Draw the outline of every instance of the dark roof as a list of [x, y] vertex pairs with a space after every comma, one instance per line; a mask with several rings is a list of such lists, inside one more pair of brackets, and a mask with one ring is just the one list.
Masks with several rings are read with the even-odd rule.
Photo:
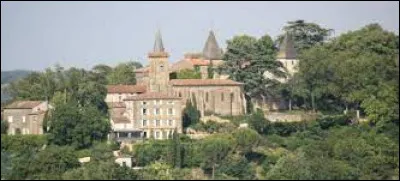
[[170, 79], [170, 84], [171, 84], [175, 86], [206, 86], [221, 85], [240, 85], [244, 84], [242, 83], [227, 79], [172, 79], [171, 81]]
[[110, 93], [139, 93], [146, 92], [146, 86], [144, 85], [107, 85], [107, 92]]
[[31, 109], [35, 107], [44, 102], [45, 101], [16, 101], [12, 103], [5, 107], [4, 109]]
[[297, 55], [296, 50], [294, 46], [294, 42], [293, 41], [292, 36], [290, 33], [286, 33], [284, 38], [282, 42], [280, 43], [279, 50], [277, 57], [279, 59], [295, 59]]
[[168, 92], [150, 92], [142, 94], [136, 96], [130, 97], [125, 98], [124, 100], [139, 100], [156, 99], [181, 99], [181, 98], [174, 95]]
[[153, 52], [164, 52], [164, 48], [163, 44], [160, 30], [158, 30], [156, 34]]
[[217, 42], [213, 31], [210, 31], [210, 32], [204, 47], [203, 50], [203, 58], [209, 60], [218, 60], [222, 59], [222, 51], [219, 47]]

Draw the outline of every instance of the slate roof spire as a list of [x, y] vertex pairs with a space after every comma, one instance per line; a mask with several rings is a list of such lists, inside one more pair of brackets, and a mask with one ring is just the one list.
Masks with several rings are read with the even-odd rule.
[[221, 60], [222, 58], [222, 50], [220, 49], [216, 40], [214, 32], [211, 30], [208, 37], [204, 47], [203, 50], [203, 58], [207, 60]]
[[292, 35], [288, 32], [286, 32], [285, 36], [282, 42], [280, 43], [279, 50], [277, 57], [279, 59], [296, 59], [297, 54], [296, 51], [292, 37]]
[[160, 30], [158, 28], [158, 32], [157, 30], [155, 37], [155, 41], [153, 51], [153, 52], [157, 53], [155, 52], [164, 52], [164, 48], [163, 44]]

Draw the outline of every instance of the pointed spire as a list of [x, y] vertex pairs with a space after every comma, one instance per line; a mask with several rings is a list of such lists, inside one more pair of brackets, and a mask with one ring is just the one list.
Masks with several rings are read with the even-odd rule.
[[153, 52], [164, 52], [164, 48], [163, 44], [160, 30], [158, 28], [157, 34], [156, 32], [154, 47]]
[[297, 55], [295, 47], [294, 48], [294, 43], [292, 39], [292, 35], [290, 33], [286, 32], [285, 36], [282, 42], [280, 43], [279, 50], [277, 57], [279, 59], [295, 59]]
[[208, 37], [203, 50], [203, 58], [207, 60], [218, 60], [222, 59], [222, 50], [220, 49], [216, 40], [214, 32], [211, 30]]

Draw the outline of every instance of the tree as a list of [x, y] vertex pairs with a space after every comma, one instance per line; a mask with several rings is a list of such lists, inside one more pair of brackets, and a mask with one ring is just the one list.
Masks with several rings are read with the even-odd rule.
[[92, 145], [94, 141], [100, 141], [106, 139], [110, 128], [107, 118], [92, 105], [87, 105], [84, 107], [79, 106], [76, 102], [71, 101], [59, 106], [53, 112], [49, 121], [50, 128], [49, 133], [49, 142], [58, 145], [71, 145], [77, 148], [85, 148]]
[[217, 164], [221, 163], [222, 160], [227, 156], [229, 152], [232, 148], [232, 139], [223, 135], [216, 135], [214, 136], [205, 138], [202, 144], [203, 155], [202, 155], [204, 159], [204, 164], [203, 162], [204, 167], [209, 168], [211, 165], [212, 171], [212, 179], [214, 179], [215, 175], [215, 171]]
[[280, 83], [274, 79], [269, 79], [264, 76], [264, 72], [269, 72], [277, 77], [282, 77], [286, 75], [280, 69], [283, 65], [275, 60], [276, 50], [270, 37], [266, 35], [257, 40], [256, 38], [245, 35], [240, 36], [236, 36], [231, 40], [227, 40], [227, 49], [223, 59], [226, 61], [224, 65], [219, 67], [219, 71], [226, 73], [230, 76], [231, 79], [244, 83], [245, 96], [247, 101], [250, 102], [250, 97], [264, 99], [268, 96], [271, 97], [276, 95], [276, 94], [271, 87], [275, 86]]
[[8, 122], [3, 120], [1, 120], [1, 134], [7, 134], [8, 128]]
[[113, 69], [113, 71], [108, 75], [107, 79], [109, 84], [114, 85], [121, 84], [128, 85], [132, 85], [136, 84], [136, 81], [134, 69], [131, 64], [126, 63], [122, 63], [118, 65]]
[[[333, 30], [324, 28], [317, 24], [313, 23], [308, 23], [303, 20], [296, 20], [294, 21], [290, 21], [286, 23], [289, 25], [284, 26], [283, 30], [286, 32], [290, 32], [293, 36], [295, 48], [300, 52], [301, 52], [314, 46], [324, 42], [329, 37]], [[278, 43], [282, 42], [283, 39], [285, 35], [283, 34], [278, 36], [277, 41]]]
[[200, 110], [199, 112], [195, 106], [192, 106], [197, 104], [194, 101], [193, 105], [192, 103], [189, 99], [186, 103], [186, 106], [183, 111], [182, 122], [183, 120], [183, 127], [188, 127], [188, 126], [196, 124], [200, 119]]
[[188, 69], [182, 69], [184, 70], [180, 70], [177, 74], [177, 78], [180, 79], [201, 79], [201, 73], [199, 71]]
[[257, 111], [251, 114], [251, 115], [248, 120], [249, 126], [253, 129], [257, 131], [258, 133], [263, 134], [268, 123], [266, 119], [262, 110], [261, 109], [257, 109]]
[[260, 140], [260, 135], [255, 131], [251, 129], [243, 128], [245, 129], [240, 129], [233, 132], [232, 134], [236, 141], [237, 147], [236, 149], [240, 151], [245, 154], [251, 152], [253, 148], [257, 146], [259, 144]]

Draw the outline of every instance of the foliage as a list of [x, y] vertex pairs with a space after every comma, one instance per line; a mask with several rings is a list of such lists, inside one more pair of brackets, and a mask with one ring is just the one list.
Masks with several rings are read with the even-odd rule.
[[197, 110], [195, 101], [193, 101], [193, 104], [189, 99], [186, 103], [186, 107], [184, 108], [183, 113], [182, 119], [183, 125], [184, 128], [189, 126], [192, 125], [196, 124], [200, 119], [200, 111]]
[[201, 73], [198, 71], [190, 69], [182, 69], [184, 70], [180, 70], [177, 74], [177, 78], [180, 79], [201, 79]]
[[[287, 22], [287, 24], [283, 29], [284, 31], [292, 34], [295, 48], [300, 52], [307, 49], [324, 42], [329, 37], [333, 30], [324, 28], [319, 25], [318, 24], [305, 22], [304, 20], [294, 20], [296, 21], [291, 21]], [[279, 44], [283, 40], [285, 35], [283, 34], [278, 36], [277, 41]]]
[[126, 85], [133, 84], [131, 85], [136, 84], [135, 72], [134, 71], [135, 67], [134, 64], [126, 63], [121, 63], [114, 68], [112, 72], [108, 74], [107, 78], [108, 82], [108, 84], [114, 85], [121, 84]]
[[43, 146], [47, 144], [47, 140], [46, 136], [42, 135], [2, 135], [1, 138], [1, 150], [5, 150], [8, 152], [13, 153], [31, 149], [34, 150], [38, 150], [42, 148]]
[[4, 120], [1, 120], [1, 134], [7, 134], [8, 126], [8, 122]]
[[109, 123], [106, 117], [103, 116], [101, 112], [91, 105], [87, 105], [84, 107], [80, 107], [75, 101], [71, 101], [59, 106], [53, 112], [49, 121], [49, 142], [58, 145], [71, 145], [77, 148], [86, 148], [92, 145], [94, 141], [98, 141], [105, 140], [109, 131], [110, 127]]
[[243, 82], [247, 101], [249, 101], [249, 96], [258, 98], [268, 96], [275, 96], [276, 94], [270, 87], [276, 86], [279, 83], [275, 80], [266, 78], [264, 75], [265, 72], [269, 72], [278, 77], [284, 77], [285, 75], [283, 71], [281, 71], [282, 64], [275, 60], [276, 51], [272, 39], [267, 35], [264, 36], [257, 40], [256, 38], [245, 35], [240, 36], [236, 36], [231, 40], [227, 40], [227, 50], [224, 55], [225, 64], [219, 67], [219, 71], [226, 73], [234, 80], [239, 82]]
[[263, 111], [261, 109], [257, 109], [257, 111], [253, 113], [249, 116], [248, 123], [251, 128], [255, 130], [259, 133], [261, 134], [265, 132], [263, 131], [270, 131], [268, 130], [264, 130], [267, 126], [268, 122], [265, 117]]

